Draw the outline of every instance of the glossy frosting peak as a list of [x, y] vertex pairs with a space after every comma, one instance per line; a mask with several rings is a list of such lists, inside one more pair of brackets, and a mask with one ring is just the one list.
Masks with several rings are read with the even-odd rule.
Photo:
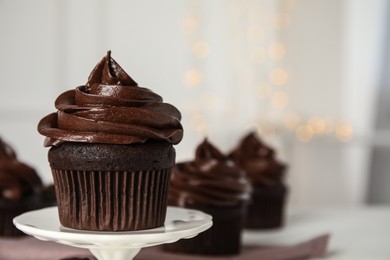
[[179, 163], [174, 167], [171, 182], [169, 201], [170, 205], [185, 206], [197, 205], [216, 206], [235, 206], [240, 205], [249, 199], [251, 189], [243, 171], [240, 170], [232, 161], [222, 154], [219, 150], [209, 143], [206, 138], [203, 143], [199, 145], [196, 151], [196, 156], [194, 161]]
[[163, 103], [163, 99], [157, 94], [146, 88], [139, 87], [137, 83], [129, 76], [111, 56], [109, 51], [106, 56], [97, 64], [91, 73], [86, 84], [65, 92], [56, 99], [55, 106], [58, 111], [43, 118], [38, 125], [38, 131], [43, 135], [47, 136], [45, 146], [58, 145], [64, 142], [76, 142], [122, 144], [140, 143], [150, 140], [161, 140], [176, 144], [181, 141], [183, 134], [180, 112], [173, 106], [167, 103]]
[[89, 76], [88, 81], [86, 85], [88, 91], [94, 86], [103, 84], [108, 85], [113, 85], [136, 86], [138, 85], [121, 67], [115, 60], [111, 58], [111, 51], [108, 51], [106, 56], [97, 64]]
[[238, 166], [242, 167], [246, 172], [249, 179], [255, 184], [270, 186], [275, 185], [282, 183], [284, 174], [286, 167], [285, 165], [277, 161], [274, 150], [261, 141], [253, 131], [243, 138], [241, 142], [237, 148], [230, 154], [230, 158], [232, 158]]
[[43, 188], [43, 185], [41, 180], [35, 171], [35, 170], [23, 163], [17, 160], [16, 154], [12, 148], [0, 138], [0, 201], [6, 200], [9, 201], [15, 201], [19, 200], [36, 192]]

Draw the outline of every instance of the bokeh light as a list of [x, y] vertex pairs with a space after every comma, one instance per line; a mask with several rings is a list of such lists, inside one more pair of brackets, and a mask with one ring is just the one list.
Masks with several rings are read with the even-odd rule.
[[274, 15], [273, 15], [271, 19], [271, 23], [274, 28], [277, 29], [281, 30], [282, 29], [286, 29], [289, 27], [290, 23], [290, 16], [286, 13], [278, 13]]
[[301, 122], [302, 120], [298, 114], [294, 113], [291, 113], [284, 117], [284, 122], [283, 122], [285, 127], [290, 130], [294, 130], [295, 131]]
[[195, 113], [191, 115], [191, 126], [197, 133], [201, 133], [202, 134], [206, 133], [209, 127], [206, 119], [202, 114], [198, 113]]
[[314, 133], [312, 129], [309, 125], [305, 124], [301, 125], [296, 129], [296, 135], [297, 139], [303, 142], [309, 142], [313, 137]]
[[288, 81], [288, 73], [285, 69], [281, 68], [277, 68], [272, 70], [269, 76], [270, 78], [271, 83], [277, 86], [281, 86], [285, 85]]
[[193, 14], [188, 14], [183, 20], [182, 24], [183, 30], [188, 31], [186, 32], [191, 32], [196, 31], [199, 27], [199, 23], [200, 23], [196, 16]]
[[272, 44], [271, 44], [268, 49], [268, 54], [270, 58], [270, 59], [275, 60], [280, 60], [284, 58], [286, 53], [286, 49], [285, 45], [279, 42], [277, 42]]
[[246, 11], [247, 5], [246, 1], [240, 0], [233, 0], [231, 4], [231, 10], [233, 14], [234, 15], [239, 17], [240, 16], [244, 15], [245, 11]]
[[202, 83], [203, 79], [203, 75], [201, 71], [197, 69], [193, 68], [195, 69], [190, 69], [185, 73], [184, 77], [184, 81], [185, 85], [192, 87], [196, 87], [200, 85]]
[[210, 91], [206, 91], [205, 93], [204, 91], [201, 97], [200, 105], [205, 108], [211, 109], [215, 109], [218, 108], [219, 102], [218, 98], [215, 92]]
[[323, 119], [319, 117], [313, 117], [308, 120], [308, 124], [316, 135], [320, 135], [325, 133], [326, 127], [326, 121]]
[[208, 57], [210, 52], [210, 48], [208, 44], [204, 41], [198, 41], [194, 43], [192, 47], [192, 52], [195, 57], [199, 59], [204, 59]]
[[272, 87], [271, 86], [268, 82], [261, 82], [257, 85], [256, 90], [255, 90], [258, 97], [263, 99], [268, 98], [270, 97], [273, 91]]
[[286, 93], [285, 93], [281, 91], [276, 91], [278, 92], [273, 93], [271, 99], [272, 106], [278, 109], [283, 109], [288, 106], [289, 99]]
[[338, 140], [342, 141], [343, 142], [347, 142], [351, 140], [353, 136], [353, 129], [351, 125], [345, 122], [341, 122], [337, 124], [335, 128], [335, 134]]

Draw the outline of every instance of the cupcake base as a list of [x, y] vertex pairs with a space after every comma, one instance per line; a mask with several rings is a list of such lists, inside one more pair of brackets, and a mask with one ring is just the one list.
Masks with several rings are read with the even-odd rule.
[[0, 236], [11, 237], [17, 237], [22, 236], [25, 234], [24, 233], [17, 229], [13, 224], [13, 218], [25, 212], [23, 210], [6, 212], [6, 211], [1, 210], [3, 211], [0, 211]]
[[171, 172], [171, 168], [159, 170], [130, 172], [122, 171], [76, 171], [52, 170], [58, 203], [59, 216], [61, 224], [65, 227], [77, 229], [97, 231], [129, 231], [156, 228], [164, 224], [167, 206], [167, 197]]
[[83, 230], [100, 231], [130, 231], [155, 228], [164, 225], [167, 206], [167, 200], [171, 171], [175, 161], [175, 151], [170, 143], [157, 141], [125, 145], [107, 144], [81, 143], [66, 142], [51, 148], [48, 155], [53, 177], [58, 205], [59, 216], [61, 224], [65, 227]]
[[245, 228], [252, 229], [270, 229], [282, 227], [284, 218], [284, 209], [285, 201], [287, 193], [287, 188], [282, 184], [270, 187], [258, 185], [253, 185], [252, 200], [248, 206], [248, 210], [247, 217], [245, 223]]
[[241, 230], [242, 230], [246, 207], [242, 206], [232, 207], [214, 207], [199, 206], [195, 207], [190, 207], [190, 208], [199, 210], [205, 212], [213, 217], [213, 226], [209, 229], [199, 234], [193, 238], [187, 239], [182, 239], [174, 243], [162, 245], [163, 250], [171, 252], [201, 255], [235, 255], [240, 253], [241, 249]]
[[0, 202], [0, 236], [11, 237], [15, 237], [24, 236], [25, 234], [16, 228], [13, 223], [13, 219], [19, 215], [29, 211], [36, 210], [47, 207], [55, 205], [55, 201], [44, 199], [41, 193], [36, 193], [38, 194], [31, 195], [25, 199], [20, 201], [16, 201]]

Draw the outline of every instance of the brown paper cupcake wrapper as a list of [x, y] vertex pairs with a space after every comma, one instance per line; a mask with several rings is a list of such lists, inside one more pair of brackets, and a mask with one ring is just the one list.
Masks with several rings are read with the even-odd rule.
[[153, 171], [140, 171], [136, 172], [114, 171], [84, 171], [58, 170], [52, 169], [58, 204], [59, 217], [61, 224], [65, 227], [77, 229], [101, 231], [126, 231], [148, 229], [158, 227], [164, 224], [167, 206], [167, 198], [170, 179], [171, 169], [165, 169]]
[[252, 202], [249, 204], [245, 227], [249, 229], [271, 229], [278, 228], [283, 226], [285, 202], [287, 193], [287, 188], [283, 185], [280, 185], [272, 187], [254, 186], [252, 197]]
[[240, 253], [241, 249], [241, 232], [245, 218], [246, 206], [230, 207], [225, 208], [221, 207], [192, 207], [213, 216], [213, 226], [209, 229], [199, 234], [193, 238], [187, 239], [183, 239], [171, 244], [164, 244], [163, 249], [168, 252], [172, 252], [188, 254], [205, 255], [236, 255]]
[[23, 236], [25, 234], [24, 233], [17, 229], [13, 224], [13, 218], [17, 216], [23, 212], [24, 211], [19, 211], [17, 212], [0, 212], [0, 236], [15, 237]]
[[16, 228], [13, 223], [13, 218], [14, 218], [23, 213], [55, 205], [54, 201], [44, 200], [42, 194], [38, 192], [34, 194], [26, 195], [20, 200], [16, 201], [8, 201], [7, 203], [3, 203], [0, 208], [0, 236], [15, 237], [21, 236], [26, 235]]

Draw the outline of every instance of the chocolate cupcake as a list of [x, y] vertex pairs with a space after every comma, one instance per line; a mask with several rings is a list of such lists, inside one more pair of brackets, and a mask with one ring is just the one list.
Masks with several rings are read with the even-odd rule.
[[51, 198], [48, 198], [45, 191], [46, 189], [36, 171], [32, 168], [24, 163], [19, 161], [14, 150], [0, 138], [0, 236], [20, 236], [24, 234], [12, 224], [13, 218], [25, 212], [53, 205], [55, 204], [55, 199]]
[[228, 158], [206, 140], [198, 146], [194, 161], [178, 163], [174, 168], [171, 180], [171, 186], [169, 194], [169, 205], [182, 207], [200, 210], [213, 216], [213, 226], [209, 229], [193, 238], [180, 240], [172, 244], [167, 244], [162, 247], [167, 251], [191, 254], [210, 255], [230, 255], [239, 254], [241, 247], [241, 232], [246, 210], [246, 203], [249, 199], [250, 195], [250, 185], [245, 176], [244, 172], [240, 169]]
[[251, 201], [249, 205], [245, 227], [252, 229], [268, 229], [281, 227], [283, 224], [284, 211], [287, 189], [284, 183], [284, 178], [286, 167], [284, 164], [276, 160], [274, 150], [261, 141], [255, 133], [250, 133], [243, 139], [239, 145], [230, 155], [237, 165], [244, 169], [248, 178], [252, 184], [253, 191]]
[[180, 121], [182, 114], [173, 106], [163, 102], [161, 97], [148, 89], [140, 87], [111, 57], [109, 52], [92, 71], [86, 84], [65, 92], [58, 97], [54, 104], [58, 111], [45, 117], [39, 122], [38, 131], [46, 137], [45, 146], [51, 146], [48, 156], [53, 175], [57, 198], [60, 221], [63, 226], [76, 229], [102, 231], [126, 231], [148, 229], [162, 226], [165, 220], [170, 174], [175, 162], [175, 151], [172, 145], [181, 142], [183, 131]]

